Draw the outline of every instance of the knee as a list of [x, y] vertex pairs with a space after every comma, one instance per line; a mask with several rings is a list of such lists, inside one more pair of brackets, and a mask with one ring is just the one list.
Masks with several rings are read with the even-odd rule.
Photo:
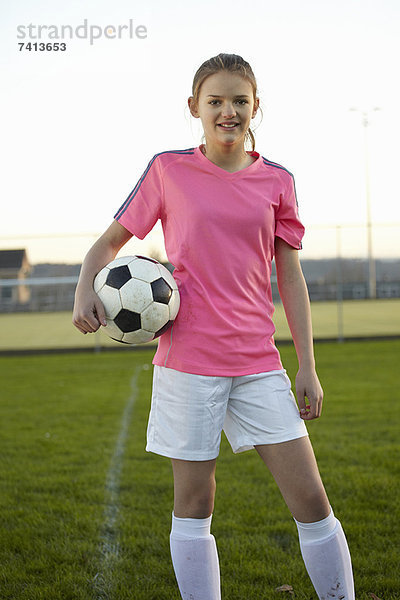
[[209, 517], [213, 513], [214, 507], [214, 497], [209, 496], [190, 498], [186, 506], [187, 513], [187, 517], [192, 518], [197, 518], [201, 519]]
[[324, 519], [329, 515], [331, 508], [325, 491], [323, 487], [317, 488], [311, 488], [303, 492], [300, 502], [297, 502], [292, 513], [296, 520], [302, 522], [315, 522]]
[[206, 484], [198, 485], [188, 485], [183, 489], [175, 490], [174, 511], [175, 516], [182, 518], [206, 518], [211, 515], [214, 509], [214, 501], [216, 488], [215, 479], [211, 478]]

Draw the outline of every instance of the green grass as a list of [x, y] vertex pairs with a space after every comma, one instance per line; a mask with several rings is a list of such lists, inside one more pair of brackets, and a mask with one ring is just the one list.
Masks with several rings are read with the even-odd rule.
[[[152, 351], [115, 353], [56, 355], [0, 358], [0, 437], [1, 443], [0, 482], [0, 598], [24, 600], [94, 600], [101, 597], [111, 600], [179, 600], [169, 555], [169, 533], [173, 496], [170, 460], [144, 452], [146, 424], [150, 399]], [[397, 374], [400, 341], [323, 344], [316, 347], [319, 372], [325, 393], [323, 418], [307, 424], [330, 501], [345, 530], [352, 554], [358, 600], [367, 600], [371, 591], [383, 600], [398, 600], [399, 528], [399, 400]], [[231, 600], [265, 600], [283, 597], [274, 588], [286, 583], [293, 586], [295, 599], [308, 600], [315, 597], [300, 555], [294, 523], [269, 473], [254, 451], [234, 456], [223, 438], [217, 469], [217, 493], [213, 524], [221, 561], [223, 598]], [[105, 483], [121, 426], [121, 419], [131, 393], [130, 382], [136, 367], [140, 373], [137, 383], [137, 396], [126, 445], [119, 494], [116, 526], [119, 553], [105, 574], [110, 585], [102, 593], [94, 578], [105, 565], [101, 547], [108, 493]], [[293, 347], [281, 347], [283, 361], [292, 379], [297, 369]]]
[[[95, 335], [82, 335], [72, 324], [72, 312], [59, 312], [57, 313], [28, 313], [6, 314], [0, 315], [0, 350], [17, 349], [25, 348], [32, 349], [65, 347], [69, 348], [102, 346], [103, 347], [117, 347], [118, 343], [110, 339], [101, 328]], [[348, 301], [343, 303], [343, 327], [344, 335], [348, 337], [369, 336], [400, 335], [400, 299]], [[337, 306], [336, 302], [316, 302], [311, 305], [314, 333], [314, 338], [334, 338], [338, 337]], [[289, 339], [290, 335], [282, 305], [277, 304], [274, 319], [276, 330], [276, 339]]]

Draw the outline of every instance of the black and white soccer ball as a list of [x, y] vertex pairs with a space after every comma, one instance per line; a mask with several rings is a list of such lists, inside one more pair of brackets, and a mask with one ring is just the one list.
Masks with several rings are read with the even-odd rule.
[[94, 290], [100, 298], [105, 308], [107, 326], [103, 329], [111, 338], [122, 343], [135, 344], [148, 342], [160, 336], [171, 326], [178, 313], [180, 302], [178, 287], [171, 273], [160, 263], [154, 259], [142, 256], [127, 256], [113, 260], [96, 275], [94, 282]]

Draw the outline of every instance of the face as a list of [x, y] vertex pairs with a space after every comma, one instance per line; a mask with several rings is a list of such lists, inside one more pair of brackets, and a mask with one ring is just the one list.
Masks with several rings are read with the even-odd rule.
[[238, 74], [225, 71], [221, 71], [207, 77], [202, 84], [200, 90], [198, 106], [194, 103], [193, 97], [189, 98], [188, 102], [191, 113], [195, 118], [200, 118], [203, 126], [207, 147], [214, 146], [229, 146], [244, 147], [245, 136], [250, 124], [251, 119], [255, 116], [259, 103], [259, 98], [254, 103], [253, 90], [251, 83]]

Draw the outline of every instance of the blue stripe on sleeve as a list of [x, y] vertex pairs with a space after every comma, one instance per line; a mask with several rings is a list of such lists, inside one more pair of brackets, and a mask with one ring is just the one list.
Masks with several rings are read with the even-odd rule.
[[138, 181], [134, 188], [125, 201], [114, 216], [114, 219], [118, 220], [122, 216], [129, 206], [135, 196], [138, 192], [150, 169], [156, 158], [164, 154], [174, 154], [187, 155], [194, 154], [194, 147], [189, 149], [179, 150], [164, 151], [153, 156], [148, 165], [146, 169]]
[[292, 177], [295, 195], [296, 204], [298, 208], [298, 205], [297, 194], [296, 189], [294, 175], [287, 169], [281, 165], [277, 163], [270, 161], [264, 157], [262, 157], [265, 165], [275, 167], [281, 169], [285, 171]]

